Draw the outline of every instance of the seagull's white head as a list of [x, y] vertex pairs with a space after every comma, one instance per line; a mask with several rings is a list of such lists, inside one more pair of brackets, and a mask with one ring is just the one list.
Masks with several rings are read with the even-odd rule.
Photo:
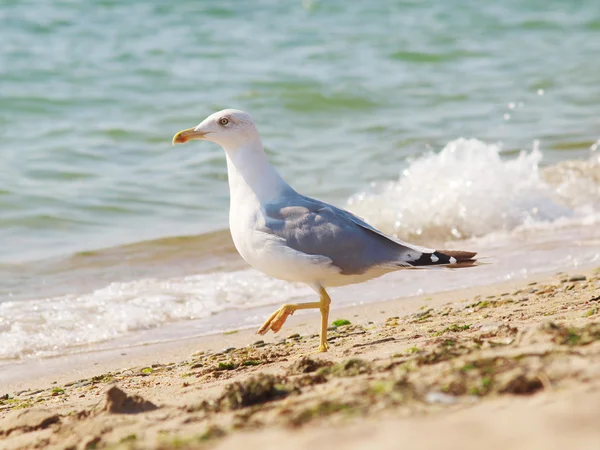
[[260, 140], [257, 129], [250, 115], [244, 111], [232, 109], [225, 109], [209, 116], [196, 127], [183, 130], [177, 133], [173, 138], [173, 144], [180, 144], [195, 139], [207, 140], [218, 144], [226, 150], [235, 150], [250, 143], [256, 142], [260, 142]]

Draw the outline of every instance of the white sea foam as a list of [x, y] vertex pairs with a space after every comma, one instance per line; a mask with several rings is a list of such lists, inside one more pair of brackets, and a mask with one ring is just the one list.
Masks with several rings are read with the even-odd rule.
[[596, 220], [600, 207], [600, 159], [597, 155], [586, 161], [569, 161], [545, 168], [541, 167], [542, 154], [537, 147], [512, 159], [503, 157], [499, 146], [472, 139], [460, 139], [448, 143], [438, 154], [432, 153], [412, 161], [396, 181], [374, 183], [366, 190], [355, 195], [348, 200], [348, 208], [385, 231], [407, 239], [419, 236], [429, 239], [460, 239], [483, 236], [494, 232], [515, 230], [524, 227], [552, 223], [565, 223], [565, 219]]
[[282, 303], [312, 293], [309, 288], [272, 279], [252, 270], [206, 274], [161, 280], [150, 279], [121, 283], [113, 283], [104, 288], [85, 295], [71, 295], [37, 300], [0, 302], [0, 359], [36, 355], [40, 356], [64, 353], [66, 349], [82, 345], [100, 342], [125, 336], [134, 331], [152, 328], [170, 322], [181, 320], [191, 320], [209, 316], [224, 310], [245, 309], [276, 303]]

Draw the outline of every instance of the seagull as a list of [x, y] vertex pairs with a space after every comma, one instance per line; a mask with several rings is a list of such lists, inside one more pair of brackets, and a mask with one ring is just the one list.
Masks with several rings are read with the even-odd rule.
[[329, 348], [327, 340], [328, 322], [331, 301], [326, 288], [363, 282], [400, 269], [428, 266], [467, 267], [475, 265], [475, 252], [459, 251], [438, 251], [406, 243], [385, 234], [353, 214], [330, 204], [302, 195], [294, 190], [268, 161], [257, 127], [249, 114], [241, 110], [225, 109], [209, 116], [196, 127], [179, 131], [173, 138], [173, 144], [181, 144], [191, 140], [206, 140], [220, 145], [225, 151], [230, 192], [229, 226], [235, 247], [244, 260], [253, 267], [272, 277], [290, 282], [305, 283], [317, 292], [320, 301], [294, 304], [284, 304], [267, 319], [258, 331], [261, 335], [271, 330], [277, 334], [288, 317], [298, 310], [319, 309], [321, 314], [321, 326], [319, 352], [326, 352]]

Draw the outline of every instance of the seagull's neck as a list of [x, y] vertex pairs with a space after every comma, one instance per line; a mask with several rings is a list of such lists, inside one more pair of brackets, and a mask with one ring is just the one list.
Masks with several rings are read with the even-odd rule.
[[249, 196], [254, 196], [262, 205], [279, 196], [282, 192], [291, 188], [282, 178], [273, 166], [269, 163], [262, 144], [259, 139], [250, 142], [234, 150], [225, 149], [226, 153], [231, 202], [245, 202]]

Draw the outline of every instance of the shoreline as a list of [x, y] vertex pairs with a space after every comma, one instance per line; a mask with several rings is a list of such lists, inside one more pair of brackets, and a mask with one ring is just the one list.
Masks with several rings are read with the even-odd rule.
[[[300, 357], [317, 349], [318, 314], [308, 313], [291, 317], [278, 335], [256, 336], [253, 329], [130, 348], [123, 355], [90, 353], [78, 356], [67, 369], [45, 358], [46, 374], [21, 371], [21, 379], [2, 383], [3, 397], [0, 406], [0, 433], [9, 449], [30, 448], [42, 441], [47, 448], [61, 448], [77, 436], [75, 448], [107, 448], [195, 448], [199, 445], [220, 448], [235, 448], [245, 443], [247, 448], [265, 448], [271, 440], [294, 438], [289, 448], [325, 448], [343, 441], [349, 449], [377, 442], [378, 448], [395, 448], [390, 444], [420, 439], [424, 449], [444, 445], [444, 436], [426, 435], [432, 425], [446, 431], [448, 442], [460, 442], [464, 448], [474, 448], [467, 438], [478, 439], [477, 444], [498, 448], [504, 433], [524, 436], [514, 448], [554, 448], [565, 436], [584, 447], [600, 438], [600, 431], [591, 425], [600, 411], [600, 270], [577, 270], [552, 276], [548, 274], [503, 283], [342, 308], [332, 311], [331, 320], [346, 319], [352, 323], [331, 330], [331, 352]], [[471, 424], [468, 430], [458, 430], [450, 424], [483, 422], [493, 412], [493, 430], [481, 437]], [[553, 442], [550, 433], [550, 419], [576, 424]], [[527, 413], [537, 417], [527, 429]], [[398, 440], [398, 429], [404, 430], [404, 437]]]
[[[125, 282], [114, 281], [112, 274], [122, 270], [126, 274], [138, 273], [136, 269], [126, 268], [129, 256], [107, 274], [99, 273], [84, 261], [77, 271], [65, 278], [58, 276], [61, 285], [72, 285], [72, 290], [86, 293], [52, 297], [52, 290], [34, 300], [13, 300], [0, 303], [2, 314], [11, 319], [11, 325], [3, 334], [5, 345], [0, 348], [0, 385], [5, 381], [3, 362], [15, 357], [46, 356], [120, 346], [128, 347], [148, 342], [160, 342], [261, 325], [274, 309], [284, 303], [314, 301], [314, 292], [305, 286], [272, 279], [242, 264], [240, 257], [231, 252], [232, 261], [213, 271], [203, 272], [200, 267], [195, 275], [187, 275], [184, 269], [177, 277], [144, 277]], [[377, 303], [383, 300], [465, 288], [470, 286], [481, 287], [512, 279], [517, 280], [561, 270], [578, 271], [597, 263], [600, 247], [600, 235], [597, 228], [566, 228], [556, 231], [543, 231], [490, 238], [491, 242], [480, 241], [466, 242], [460, 246], [478, 252], [487, 263], [465, 271], [429, 270], [398, 271], [365, 283], [330, 290], [335, 312], [354, 304]], [[178, 272], [184, 262], [173, 261], [172, 272]], [[188, 257], [182, 258], [191, 266], [193, 249], [188, 249]], [[147, 260], [147, 270], [153, 271], [152, 261]], [[118, 254], [105, 255], [112, 262]], [[38, 283], [46, 283], [46, 277], [38, 277]], [[175, 241], [165, 247], [177, 247]], [[77, 281], [69, 282], [71, 276], [76, 276]], [[137, 267], [145, 265], [139, 259]], [[87, 283], [91, 276], [95, 284]]]
[[[37, 358], [33, 357], [0, 365], [0, 384], [5, 391], [20, 390], [31, 384], [38, 389], [53, 382], [66, 383], [77, 377], [91, 377], [98, 371], [109, 371], [122, 370], [133, 365], [148, 365], [161, 360], [183, 360], [199, 350], [212, 351], [234, 347], [242, 347], [247, 346], [258, 340], [274, 343], [291, 334], [300, 333], [309, 333], [314, 324], [314, 333], [318, 333], [319, 315], [317, 311], [299, 311], [293, 316], [289, 317], [281, 331], [275, 335], [271, 332], [264, 336], [256, 335], [258, 325], [224, 331], [162, 341], [141, 341], [133, 345], [115, 346], [112, 341], [101, 342], [81, 351], [61, 355]], [[464, 297], [479, 295], [493, 295], [514, 289], [524, 283], [523, 278], [497, 283], [376, 301], [354, 306], [343, 306], [336, 309], [334, 299], [330, 316], [331, 322], [337, 317], [361, 318], [361, 321], [377, 321], [388, 310], [392, 313], [404, 315], [414, 311], [426, 302], [434, 307], [441, 302], [455, 302]], [[547, 272], [527, 277], [528, 282], [540, 282], [549, 277]], [[569, 270], [561, 273], [571, 275], [589, 271], [585, 268]], [[259, 308], [265, 311], [265, 317], [280, 306], [275, 305]], [[107, 344], [113, 344], [108, 348], [102, 348]], [[27, 373], [27, 378], [23, 379], [23, 373]]]
[[[162, 341], [142, 341], [133, 345], [102, 347], [113, 342], [109, 341], [90, 346], [85, 350], [62, 355], [37, 358], [30, 358], [0, 365], [0, 385], [5, 391], [20, 390], [31, 384], [37, 388], [54, 382], [65, 383], [77, 377], [89, 377], [100, 371], [115, 371], [137, 365], [147, 365], [160, 361], [184, 360], [197, 351], [208, 351], [215, 352], [227, 348], [248, 346], [259, 339], [269, 343], [276, 343], [290, 334], [318, 332], [319, 314], [316, 310], [300, 311], [289, 317], [281, 331], [275, 335], [271, 332], [264, 336], [256, 335], [257, 326], [236, 329]], [[339, 317], [360, 318], [361, 322], [375, 322], [387, 313], [405, 315], [415, 311], [424, 304], [434, 307], [447, 302], [457, 302], [466, 297], [497, 295], [515, 289], [525, 283], [538, 283], [553, 277], [548, 273], [533, 274], [525, 279], [515, 279], [497, 283], [376, 301], [358, 305], [336, 308], [334, 299], [330, 316], [330, 322]], [[570, 276], [590, 272], [594, 266], [584, 268], [574, 269], [558, 273]], [[274, 305], [261, 308], [270, 313], [280, 306]], [[28, 374], [27, 378], [23, 379], [23, 373]]]

